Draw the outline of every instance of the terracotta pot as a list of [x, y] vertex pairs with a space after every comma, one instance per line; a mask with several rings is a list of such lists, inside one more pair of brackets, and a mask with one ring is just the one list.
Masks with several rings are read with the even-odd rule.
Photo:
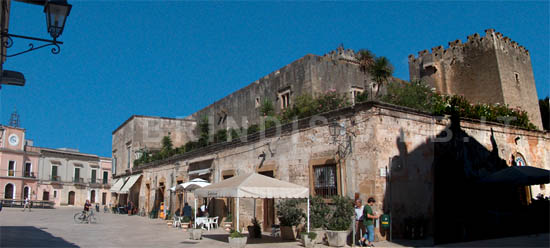
[[311, 230], [311, 232], [315, 232], [317, 235], [316, 240], [315, 238], [315, 243], [319, 244], [323, 244], [325, 243], [324, 239], [326, 234], [326, 230], [319, 228], [320, 229], [315, 229]]

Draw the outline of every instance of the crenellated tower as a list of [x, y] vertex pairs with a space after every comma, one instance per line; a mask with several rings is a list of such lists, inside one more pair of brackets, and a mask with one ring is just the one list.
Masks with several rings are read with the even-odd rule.
[[440, 93], [450, 95], [462, 95], [472, 102], [477, 103], [494, 103], [507, 104], [511, 107], [518, 107], [528, 112], [531, 122], [542, 130], [542, 124], [533, 72], [529, 52], [522, 46], [492, 29], [487, 29], [483, 38], [477, 33], [467, 37], [465, 44], [460, 40], [451, 41], [446, 49], [442, 46], [432, 48], [431, 52], [427, 50], [420, 51], [417, 57], [409, 54], [409, 71], [411, 80], [420, 79], [434, 87]]

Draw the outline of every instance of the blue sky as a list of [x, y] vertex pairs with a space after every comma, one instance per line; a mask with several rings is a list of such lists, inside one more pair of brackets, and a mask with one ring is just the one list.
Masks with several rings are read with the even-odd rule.
[[[111, 132], [133, 114], [172, 117], [184, 117], [309, 53], [322, 55], [336, 48], [340, 44], [352, 49], [368, 48], [379, 55], [388, 57], [395, 68], [395, 76], [408, 81], [407, 55], [441, 45], [447, 47], [447, 43], [457, 39], [466, 40], [466, 36], [492, 27], [527, 48], [530, 52], [539, 99], [549, 95], [549, 1], [517, 2], [492, 1], [488, 2], [383, 2], [379, 1], [352, 3], [342, 2], [315, 3], [307, 2], [236, 2], [130, 1], [69, 1], [73, 6], [64, 32], [59, 39], [65, 42], [59, 55], [52, 55], [48, 48], [7, 59], [3, 69], [23, 72], [28, 83], [23, 87], [3, 86], [0, 92], [0, 116], [2, 124], [8, 124], [11, 112], [16, 108], [29, 138], [38, 146], [55, 148], [66, 147], [77, 148], [82, 152], [111, 156]], [[13, 1], [9, 33], [47, 38], [45, 18], [41, 7]], [[25, 48], [29, 42], [14, 39], [15, 43], [9, 54]]]

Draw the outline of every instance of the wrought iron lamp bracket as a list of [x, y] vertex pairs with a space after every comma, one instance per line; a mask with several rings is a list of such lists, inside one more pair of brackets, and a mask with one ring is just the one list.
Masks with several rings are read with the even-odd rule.
[[51, 51], [52, 54], [60, 54], [60, 48], [59, 44], [64, 44], [61, 41], [44, 39], [20, 35], [10, 34], [5, 31], [1, 33], [1, 42], [2, 50], [12, 47], [14, 43], [12, 37], [15, 38], [30, 40], [35, 41], [43, 42], [47, 43], [39, 46], [36, 46], [31, 42], [28, 49], [23, 51], [12, 54], [2, 54], [2, 57], [12, 57], [26, 53], [46, 47], [52, 46]]

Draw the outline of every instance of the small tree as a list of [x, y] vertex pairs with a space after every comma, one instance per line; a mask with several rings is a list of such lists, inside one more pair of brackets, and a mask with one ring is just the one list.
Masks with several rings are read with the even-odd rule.
[[280, 222], [281, 226], [296, 226], [301, 223], [302, 219], [305, 219], [305, 214], [302, 208], [298, 207], [300, 201], [296, 199], [288, 199], [279, 202], [276, 206], [277, 210], [277, 216]]
[[344, 231], [349, 229], [351, 225], [354, 212], [353, 202], [350, 198], [342, 196], [335, 196], [331, 199], [333, 200], [332, 212], [327, 227], [329, 230], [340, 231]]
[[319, 196], [312, 196], [310, 199], [310, 223], [313, 228], [319, 228], [326, 227], [327, 223], [328, 216], [330, 212], [330, 210], [329, 206], [325, 203], [323, 198]]

